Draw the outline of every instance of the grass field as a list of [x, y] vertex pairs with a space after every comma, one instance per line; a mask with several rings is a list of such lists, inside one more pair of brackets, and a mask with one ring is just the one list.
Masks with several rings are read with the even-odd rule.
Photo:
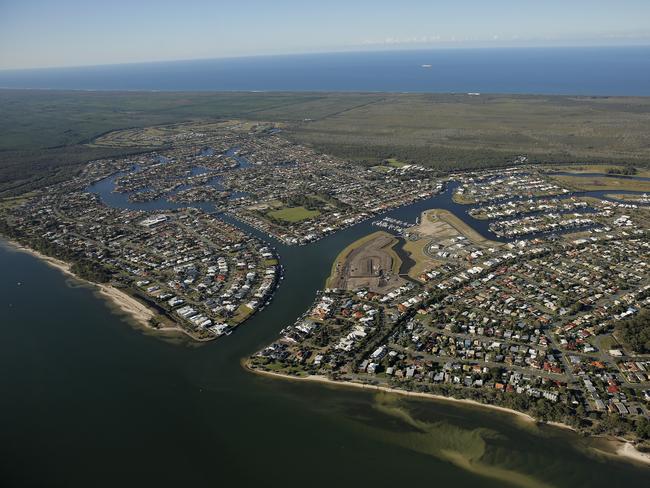
[[113, 134], [118, 129], [151, 127], [182, 122], [204, 123], [230, 119], [279, 122], [285, 126], [284, 134], [295, 141], [311, 145], [320, 150], [361, 163], [375, 166], [387, 160], [403, 163], [415, 162], [437, 168], [442, 171], [503, 165], [518, 155], [526, 153], [533, 162], [634, 164], [641, 167], [650, 164], [650, 146], [646, 143], [650, 127], [650, 98], [493, 95], [469, 96], [461, 94], [297, 93], [121, 92], [101, 92], [30, 90], [0, 90], [0, 195], [17, 194], [68, 178], [88, 160], [106, 157], [116, 157], [154, 148], [133, 146]]
[[408, 164], [394, 158], [390, 158], [386, 160], [386, 161], [389, 165], [396, 168], [400, 168]]
[[408, 271], [408, 276], [417, 280], [420, 274], [426, 270], [428, 270], [442, 263], [442, 261], [438, 261], [425, 254], [424, 250], [431, 241], [431, 238], [422, 238], [415, 241], [408, 241], [404, 244], [403, 249], [416, 264]]
[[321, 215], [318, 210], [309, 210], [302, 206], [297, 207], [285, 207], [281, 209], [268, 212], [268, 215], [276, 219], [281, 220], [292, 223], [297, 222]]
[[229, 322], [233, 324], [239, 324], [245, 320], [253, 313], [253, 309], [249, 308], [246, 304], [241, 304], [237, 309], [234, 314], [231, 318]]

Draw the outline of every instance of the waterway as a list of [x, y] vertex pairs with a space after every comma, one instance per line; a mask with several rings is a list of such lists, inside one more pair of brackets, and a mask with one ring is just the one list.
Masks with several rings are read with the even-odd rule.
[[[597, 444], [558, 428], [531, 425], [512, 415], [449, 402], [407, 399], [348, 388], [267, 378], [246, 372], [239, 361], [275, 339], [279, 331], [305, 311], [322, 285], [338, 252], [351, 242], [376, 229], [367, 221], [306, 246], [287, 247], [243, 224], [239, 225], [276, 246], [285, 267], [285, 277], [271, 304], [227, 337], [199, 346], [177, 337], [164, 339], [132, 326], [127, 318], [85, 287], [31, 256], [0, 246], [1, 339], [0, 344], [0, 477], [3, 486], [93, 487], [114, 486], [300, 486], [403, 486], [424, 482], [439, 486], [503, 487], [505, 482], [520, 486], [640, 486], [648, 480], [649, 470], [596, 452]], [[426, 208], [447, 208], [484, 234], [488, 223], [473, 220], [450, 199], [452, 187], [443, 194], [385, 214], [411, 222]], [[123, 195], [111, 193], [110, 178], [92, 186], [108, 205], [151, 210], [177, 208], [165, 202], [129, 203]]]

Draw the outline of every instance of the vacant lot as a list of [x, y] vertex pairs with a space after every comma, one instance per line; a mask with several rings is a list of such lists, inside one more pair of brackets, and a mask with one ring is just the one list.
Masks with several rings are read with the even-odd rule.
[[393, 247], [399, 242], [397, 238], [383, 231], [378, 231], [356, 241], [344, 249], [337, 257], [333, 265], [331, 274], [325, 286], [351, 290], [359, 288], [365, 288], [374, 292], [386, 293], [403, 284], [404, 280], [398, 274], [402, 262]]

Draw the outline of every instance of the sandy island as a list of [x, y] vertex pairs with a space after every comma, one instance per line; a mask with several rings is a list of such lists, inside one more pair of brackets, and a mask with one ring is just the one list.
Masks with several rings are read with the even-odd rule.
[[[286, 375], [281, 373], [266, 371], [250, 367], [247, 361], [242, 361], [243, 368], [255, 374], [288, 380], [307, 381], [323, 383], [336, 386], [349, 387], [386, 392], [411, 397], [415, 397], [439, 401], [451, 402], [489, 409], [513, 415], [530, 424], [544, 424], [578, 433], [576, 429], [566, 424], [552, 421], [546, 422], [538, 420], [528, 414], [501, 406], [482, 403], [471, 399], [462, 399], [429, 393], [413, 392], [387, 387], [360, 383], [349, 381], [335, 381], [321, 375], [311, 375], [302, 377]], [[632, 461], [650, 466], [650, 454], [641, 452], [635, 448], [634, 443], [618, 438], [609, 438], [615, 447], [612, 452], [597, 450], [598, 452]]]

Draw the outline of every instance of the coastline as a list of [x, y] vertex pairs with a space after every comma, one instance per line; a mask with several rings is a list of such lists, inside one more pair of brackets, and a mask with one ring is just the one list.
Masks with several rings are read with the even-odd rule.
[[620, 441], [621, 443], [616, 450], [615, 455], [627, 458], [646, 465], [650, 467], [650, 453], [645, 453], [638, 450], [636, 448], [631, 442]]
[[[467, 406], [480, 407], [512, 415], [529, 424], [546, 425], [565, 430], [569, 430], [577, 434], [578, 432], [575, 428], [560, 422], [539, 420], [526, 413], [500, 406], [482, 403], [471, 399], [462, 399], [430, 393], [414, 392], [387, 387], [360, 383], [349, 381], [335, 381], [321, 375], [310, 375], [302, 377], [289, 375], [250, 367], [247, 359], [241, 362], [244, 369], [254, 374], [287, 380], [292, 380], [321, 383], [335, 386], [348, 387], [378, 391], [411, 397], [462, 404]], [[610, 438], [614, 450], [610, 452], [598, 450], [598, 452], [611, 456], [642, 464], [650, 468], [650, 453], [644, 453], [636, 449], [632, 442], [619, 438]]]
[[[431, 393], [415, 392], [392, 388], [383, 386], [373, 385], [348, 381], [339, 381], [333, 380], [321, 375], [311, 375], [303, 377], [292, 376], [279, 373], [252, 368], [247, 363], [247, 361], [243, 361], [243, 366], [246, 370], [255, 374], [289, 380], [309, 381], [337, 386], [351, 387], [369, 390], [379, 391], [401, 395], [403, 396], [437, 400], [487, 408], [493, 410], [513, 415], [529, 423], [540, 423], [535, 418], [523, 412], [518, 411], [495, 405], [481, 403], [477, 401], [469, 399], [460, 399]], [[570, 426], [562, 424], [566, 428], [574, 430]]]
[[140, 326], [143, 326], [146, 330], [156, 332], [171, 332], [182, 333], [194, 339], [181, 328], [172, 326], [160, 327], [153, 327], [148, 320], [157, 316], [156, 312], [125, 292], [117, 288], [110, 285], [97, 283], [81, 278], [71, 271], [71, 265], [65, 261], [43, 254], [16, 241], [3, 236], [2, 240], [9, 247], [17, 251], [26, 253], [42, 261], [52, 267], [60, 271], [64, 274], [81, 282], [91, 285], [96, 289], [97, 295], [109, 302], [127, 315]]

